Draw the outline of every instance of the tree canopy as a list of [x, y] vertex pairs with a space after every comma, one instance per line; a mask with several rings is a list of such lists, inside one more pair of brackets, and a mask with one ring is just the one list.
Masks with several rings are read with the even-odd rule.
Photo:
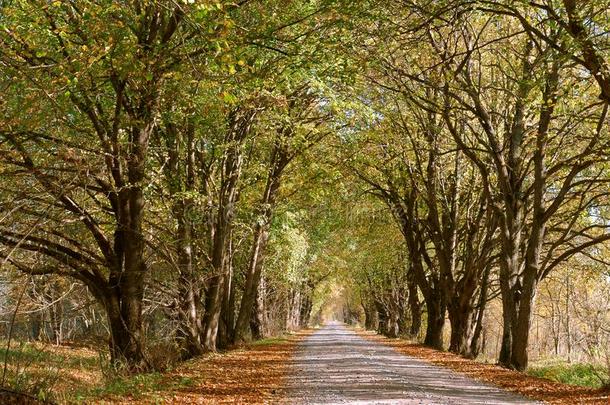
[[[52, 295], [81, 317], [65, 332], [60, 318], [50, 327], [57, 341], [88, 334], [108, 335], [111, 360], [135, 373], [157, 367], [152, 342], [163, 340], [176, 346], [178, 360], [338, 317], [394, 337], [405, 336], [469, 357], [492, 356], [503, 366], [525, 371], [535, 343], [540, 354], [541, 337], [532, 335], [534, 322], [552, 317], [547, 329], [556, 335], [555, 355], [561, 344], [598, 361], [610, 358], [608, 290], [610, 104], [610, 1], [577, 2], [572, 0], [314, 1], [98, 0], [0, 0], [0, 261], [5, 284], [2, 307], [16, 309], [6, 335], [27, 334], [33, 321], [17, 307], [25, 302], [49, 311], [35, 292], [53, 280]], [[93, 302], [93, 312], [85, 314], [78, 304], [83, 297]], [[67, 282], [77, 282], [80, 297], [67, 290]], [[580, 290], [580, 299], [560, 308], [559, 300], [574, 298]], [[98, 311], [94, 322], [105, 325], [91, 330], [89, 318]]]

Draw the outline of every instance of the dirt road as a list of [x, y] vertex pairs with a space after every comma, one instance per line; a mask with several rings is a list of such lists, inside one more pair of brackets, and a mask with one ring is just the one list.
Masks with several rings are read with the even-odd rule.
[[300, 404], [458, 404], [534, 404], [535, 402], [517, 395], [399, 353], [390, 347], [369, 341], [359, 336], [353, 331], [339, 323], [333, 323], [325, 326], [306, 338], [299, 346], [291, 370], [285, 403]]

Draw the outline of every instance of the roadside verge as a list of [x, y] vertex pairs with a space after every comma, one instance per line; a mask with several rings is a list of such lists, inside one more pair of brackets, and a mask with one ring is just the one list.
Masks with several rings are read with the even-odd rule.
[[401, 339], [391, 339], [360, 328], [353, 328], [359, 335], [366, 339], [392, 347], [401, 353], [442, 367], [447, 368], [475, 379], [489, 383], [509, 391], [515, 392], [530, 398], [552, 404], [610, 404], [608, 391], [599, 390], [563, 384], [544, 379], [531, 376], [517, 371], [505, 369], [497, 365], [478, 362], [447, 352], [436, 350]]
[[165, 374], [158, 385], [159, 389], [136, 393], [128, 397], [108, 397], [103, 399], [111, 403], [121, 403], [130, 404], [135, 403], [156, 404], [160, 403], [183, 404], [260, 404], [275, 403], [281, 399], [286, 377], [290, 371], [290, 361], [298, 343], [312, 332], [312, 330], [303, 330], [287, 336], [261, 340], [243, 347], [220, 353], [208, 354], [185, 362], [172, 371]]

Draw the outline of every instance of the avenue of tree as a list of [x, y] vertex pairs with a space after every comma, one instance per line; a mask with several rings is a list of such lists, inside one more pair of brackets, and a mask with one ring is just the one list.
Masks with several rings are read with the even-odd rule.
[[[500, 313], [497, 363], [518, 370], [526, 370], [539, 301], [566, 317], [572, 313], [542, 293], [574, 268], [591, 283], [566, 288], [609, 292], [610, 194], [610, 0], [539, 0], [243, 1], [171, 0], [0, 0], [0, 260], [6, 337], [67, 339], [106, 336], [112, 361], [135, 373], [156, 368], [155, 344], [173, 344], [180, 360], [318, 322], [339, 293], [346, 321], [358, 321], [389, 336], [409, 336], [425, 344], [475, 358], [489, 347], [491, 310]], [[582, 339], [585, 350], [598, 360], [610, 359], [610, 297], [601, 293], [589, 306], [600, 308], [593, 340]], [[569, 351], [575, 340], [567, 323]]]

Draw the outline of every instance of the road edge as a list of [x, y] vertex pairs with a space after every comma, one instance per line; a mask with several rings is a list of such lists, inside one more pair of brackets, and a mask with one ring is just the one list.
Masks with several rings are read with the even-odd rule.
[[554, 405], [590, 404], [610, 404], [608, 392], [601, 389], [596, 390], [588, 388], [558, 383], [550, 380], [531, 376], [514, 370], [509, 370], [493, 364], [484, 363], [462, 357], [458, 355], [444, 351], [437, 350], [400, 338], [389, 338], [359, 327], [347, 326], [365, 339], [391, 347], [400, 353], [455, 372], [482, 382], [490, 384], [507, 391], [519, 394], [527, 398]]

